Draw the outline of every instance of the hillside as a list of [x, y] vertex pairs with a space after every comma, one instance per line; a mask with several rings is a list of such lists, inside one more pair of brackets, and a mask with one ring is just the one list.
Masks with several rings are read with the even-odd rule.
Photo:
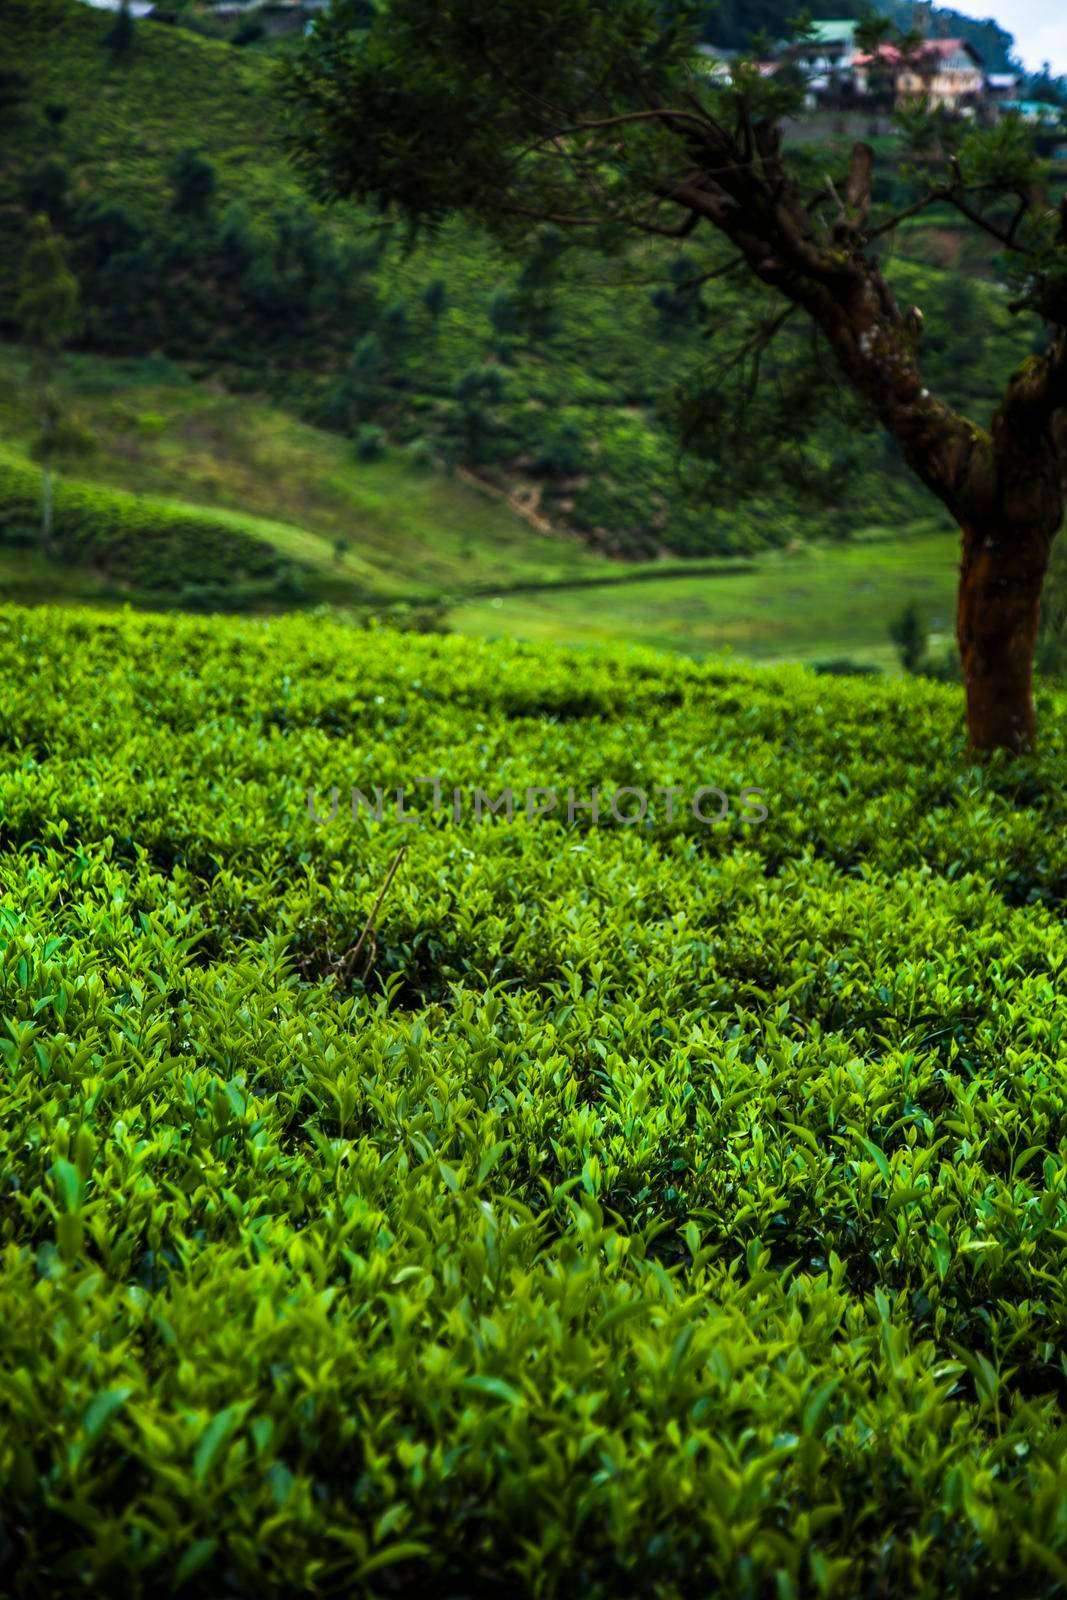
[[[191, 379], [183, 369], [165, 361], [141, 362], [80, 356], [71, 360], [60, 386], [65, 411], [91, 446], [63, 465], [56, 522], [65, 568], [78, 557], [79, 519], [64, 516], [66, 480], [92, 496], [106, 530], [94, 553], [94, 566], [134, 599], [185, 600], [182, 585], [210, 575], [223, 606], [240, 600], [238, 535], [247, 549], [273, 551], [300, 588], [278, 598], [356, 605], [533, 581], [560, 581], [597, 575], [604, 565], [576, 539], [538, 533], [518, 513], [463, 476], [447, 477], [404, 451], [362, 462], [338, 435], [314, 428], [269, 405]], [[19, 347], [0, 347], [0, 546], [36, 542], [40, 470], [30, 460], [29, 376]], [[195, 520], [166, 559], [161, 559], [161, 526], [177, 514]], [[131, 526], [121, 543], [115, 537], [124, 522]]]
[[[16, 42], [25, 93], [4, 111], [6, 137], [0, 144], [0, 304], [11, 307], [30, 215], [43, 207], [68, 239], [87, 310], [83, 341], [87, 349], [140, 356], [161, 352], [231, 391], [257, 395], [354, 440], [383, 435], [396, 446], [416, 443], [431, 463], [459, 463], [509, 493], [519, 492], [541, 517], [615, 558], [743, 555], [805, 537], [839, 538], [876, 521], [904, 525], [930, 516], [930, 506], [880, 436], [841, 393], [832, 369], [815, 370], [804, 332], [787, 332], [766, 364], [766, 393], [739, 431], [727, 426], [707, 461], [680, 451], [681, 421], [696, 375], [723, 370], [765, 305], [747, 288], [722, 279], [696, 290], [686, 286], [709, 265], [708, 246], [697, 256], [652, 246], [620, 256], [581, 255], [548, 229], [531, 234], [526, 255], [507, 260], [474, 235], [454, 227], [410, 254], [388, 228], [349, 209], [325, 213], [303, 197], [282, 156], [270, 50], [243, 51], [160, 23], [140, 25], [129, 57], [115, 62], [103, 45], [108, 19], [73, 0], [10, 0], [0, 19], [0, 36]], [[892, 271], [899, 291], [955, 331], [952, 350], [931, 350], [931, 378], [984, 422], [1006, 371], [1029, 349], [1031, 335], [960, 252], [958, 232], [938, 221], [937, 229], [901, 234]], [[783, 407], [791, 442], [784, 455], [766, 448], [783, 430]], [[898, 181], [890, 164], [882, 180], [890, 192]]]
[[275, 610], [317, 605], [488, 634], [583, 643], [622, 639], [699, 654], [726, 649], [762, 659], [851, 659], [896, 670], [885, 621], [916, 600], [941, 646], [951, 632], [958, 553], [956, 536], [931, 521], [902, 530], [877, 523], [858, 530], [847, 545], [802, 544], [743, 561], [606, 562], [575, 537], [553, 531], [461, 470], [448, 477], [405, 448], [363, 462], [338, 435], [300, 422], [277, 408], [193, 379], [173, 363], [72, 357], [60, 386], [65, 411], [92, 447], [63, 466], [57, 497], [58, 561], [37, 554], [41, 472], [29, 456], [28, 378], [21, 350], [0, 346], [0, 516], [0, 586], [7, 598], [24, 602], [66, 599], [202, 610]]
[[[1067, 807], [1063, 705], [1045, 704], [1046, 755], [1027, 766], [964, 764], [956, 690], [821, 682], [795, 669], [757, 676], [643, 652], [557, 653], [452, 638], [397, 640], [304, 620], [233, 623], [0, 610], [0, 981], [3, 1012], [0, 1519], [4, 1589], [32, 1600], [85, 1594], [290, 1595], [402, 1594], [685, 1595], [1057, 1595], [1067, 1555], [1063, 1505], [1064, 992]], [[555, 814], [474, 819], [475, 786], [558, 789]], [[352, 821], [349, 791], [405, 786], [421, 823]], [[652, 798], [646, 824], [613, 824], [607, 794], [625, 785]], [[357, 961], [350, 956], [401, 842], [408, 849]], [[450, 808], [433, 818], [416, 778], [437, 773]], [[603, 788], [601, 821], [564, 807]], [[740, 804], [746, 786], [764, 790], [762, 823]], [[655, 785], [682, 791], [672, 822]]]

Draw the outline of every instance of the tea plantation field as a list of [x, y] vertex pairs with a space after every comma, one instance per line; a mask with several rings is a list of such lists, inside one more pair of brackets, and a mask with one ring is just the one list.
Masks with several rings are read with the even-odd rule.
[[[0, 608], [0, 1590], [13, 1595], [545, 1597], [1054, 1596], [1067, 1578], [1067, 1139], [1064, 704], [1043, 696], [1044, 753], [1029, 763], [967, 764], [958, 691], [922, 683], [819, 679], [797, 667], [747, 671], [646, 652], [585, 652], [348, 628], [313, 617], [234, 621]], [[565, 806], [596, 788], [644, 790], [650, 813], [632, 826]], [[556, 789], [555, 812], [474, 817], [473, 793]], [[349, 795], [404, 787], [415, 820], [352, 818]], [[727, 796], [725, 821], [699, 821], [690, 799], [713, 785]], [[351, 953], [403, 843], [407, 846], [357, 959]], [[763, 788], [764, 821], [737, 802], [745, 787]]]

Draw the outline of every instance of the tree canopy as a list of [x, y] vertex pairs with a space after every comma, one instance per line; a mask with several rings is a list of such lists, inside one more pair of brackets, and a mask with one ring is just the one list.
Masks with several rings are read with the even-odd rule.
[[[958, 627], [973, 741], [978, 748], [1026, 746], [1034, 736], [1030, 670], [1041, 583], [1065, 501], [1061, 418], [1067, 404], [1067, 211], [1050, 203], [1026, 127], [1011, 117], [988, 129], [933, 116], [922, 106], [902, 119], [911, 151], [912, 201], [890, 214], [874, 204], [874, 151], [857, 143], [846, 171], [783, 138], [781, 121], [801, 111], [804, 84], [765, 76], [752, 58], [736, 59], [728, 79], [712, 76], [697, 49], [702, 13], [693, 0], [624, 0], [608, 6], [589, 0], [506, 0], [398, 0], [366, 32], [327, 14], [283, 73], [292, 153], [321, 196], [361, 200], [404, 216], [415, 232], [461, 211], [507, 239], [521, 238], [535, 222], [552, 224], [605, 249], [634, 234], [691, 240], [715, 236], [729, 246], [728, 259], [709, 249], [708, 273], [740, 269], [781, 298], [781, 314], [755, 331], [756, 350], [795, 312], [808, 317], [848, 383], [894, 437], [915, 474], [949, 509], [965, 533]], [[988, 433], [932, 393], [922, 368], [922, 308], [898, 304], [884, 269], [885, 246], [899, 223], [934, 206], [948, 207], [995, 242], [1014, 287], [1014, 307], [1049, 324], [1047, 346], [1014, 374]], [[869, 20], [859, 30], [868, 49], [888, 37], [890, 24]]]

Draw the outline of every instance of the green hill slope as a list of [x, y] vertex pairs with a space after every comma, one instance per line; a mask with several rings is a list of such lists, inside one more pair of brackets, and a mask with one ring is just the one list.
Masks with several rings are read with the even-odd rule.
[[626, 640], [699, 654], [727, 649], [762, 658], [823, 660], [842, 656], [894, 668], [885, 622], [911, 600], [919, 602], [938, 647], [951, 632], [958, 553], [956, 536], [927, 523], [901, 530], [874, 523], [848, 544], [798, 546], [745, 561], [612, 563], [461, 473], [448, 477], [401, 449], [366, 463], [337, 435], [297, 421], [279, 408], [196, 381], [169, 363], [72, 357], [60, 388], [65, 410], [94, 447], [61, 475], [57, 502], [60, 557], [51, 563], [36, 555], [40, 471], [29, 459], [28, 377], [19, 349], [0, 347], [0, 460], [0, 592], [22, 602], [67, 598], [219, 610], [275, 609], [322, 603], [362, 611], [414, 602], [444, 603], [447, 624], [473, 633], [584, 642]]
[[[427, 456], [460, 461], [507, 492], [520, 492], [551, 524], [578, 532], [593, 548], [623, 557], [738, 555], [808, 536], [840, 537], [874, 520], [906, 524], [931, 512], [894, 455], [841, 395], [832, 371], [813, 378], [805, 334], [789, 332], [767, 366], [768, 388], [743, 432], [710, 466], [680, 456], [676, 404], [700, 371], [718, 370], [744, 336], [754, 305], [752, 287], [719, 281], [696, 291], [685, 287], [709, 260], [652, 245], [615, 258], [580, 256], [549, 230], [534, 233], [521, 260], [505, 259], [471, 234], [454, 227], [410, 256], [382, 224], [348, 209], [325, 213], [302, 198], [281, 153], [270, 53], [247, 53], [156, 22], [140, 25], [129, 57], [117, 63], [102, 46], [108, 19], [74, 0], [10, 0], [0, 16], [0, 39], [16, 46], [26, 93], [6, 111], [0, 151], [0, 305], [11, 306], [30, 213], [44, 206], [68, 237], [87, 307], [88, 347], [139, 355], [159, 351], [194, 364], [194, 372], [267, 397], [351, 438], [378, 427], [398, 445], [419, 441]], [[926, 308], [928, 327], [951, 331], [951, 340], [931, 337], [930, 376], [939, 389], [986, 417], [1005, 372], [1029, 344], [990, 285], [907, 258], [926, 249], [915, 233], [902, 240], [893, 272], [901, 295]], [[207, 192], [191, 172], [174, 164], [193, 146], [208, 165]], [[780, 435], [790, 440], [784, 459], [767, 446]]]
[[[1055, 1596], [1064, 1564], [1064, 1073], [1067, 847], [1063, 705], [1044, 706], [1047, 754], [1022, 768], [963, 764], [958, 693], [913, 684], [858, 688], [788, 672], [738, 674], [644, 653], [554, 653], [450, 639], [385, 639], [307, 619], [235, 624], [0, 610], [0, 1080], [2, 1587], [33, 1600], [95, 1593], [340, 1594], [765, 1595]], [[620, 785], [651, 800], [647, 822], [620, 827], [607, 803]], [[401, 843], [408, 848], [357, 963], [346, 964]], [[474, 818], [476, 787], [518, 795], [520, 815]], [[381, 823], [350, 816], [351, 786], [388, 793]], [[525, 820], [526, 789], [556, 790], [556, 810]], [[448, 808], [433, 818], [418, 778], [436, 773]], [[397, 821], [392, 791], [405, 785], [419, 824]], [[746, 785], [763, 788], [764, 821], [740, 803]], [[602, 788], [603, 817], [565, 809]], [[678, 790], [670, 821], [657, 785]]]
[[[93, 446], [62, 474], [57, 526], [64, 570], [85, 557], [86, 534], [77, 513], [65, 518], [64, 495], [77, 497], [77, 484], [90, 484], [99, 515], [93, 565], [119, 585], [180, 600], [184, 585], [204, 579], [233, 585], [250, 561], [265, 575], [279, 565], [299, 574], [301, 595], [282, 586], [279, 600], [316, 599], [355, 604], [403, 595], [425, 597], [499, 584], [565, 580], [600, 574], [605, 565], [577, 539], [538, 531], [516, 511], [464, 477], [448, 477], [400, 451], [370, 462], [359, 461], [343, 438], [301, 423], [274, 407], [194, 381], [169, 363], [141, 363], [81, 357], [71, 360], [59, 387], [65, 409]], [[27, 369], [17, 347], [0, 348], [0, 452], [0, 544], [33, 541], [39, 473], [28, 458], [32, 430]], [[163, 559], [162, 529], [171, 529], [170, 553]]]

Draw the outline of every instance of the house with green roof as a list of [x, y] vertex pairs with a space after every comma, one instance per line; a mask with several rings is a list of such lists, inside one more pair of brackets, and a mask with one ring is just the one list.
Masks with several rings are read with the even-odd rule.
[[816, 21], [811, 24], [811, 33], [818, 44], [835, 45], [840, 44], [853, 47], [855, 43], [857, 24], [854, 20], [832, 20]]
[[808, 95], [810, 101], [829, 95], [848, 98], [853, 92], [853, 60], [857, 52], [856, 41], [857, 21], [848, 19], [813, 21], [806, 39], [781, 43], [780, 58], [800, 68], [807, 82]]

